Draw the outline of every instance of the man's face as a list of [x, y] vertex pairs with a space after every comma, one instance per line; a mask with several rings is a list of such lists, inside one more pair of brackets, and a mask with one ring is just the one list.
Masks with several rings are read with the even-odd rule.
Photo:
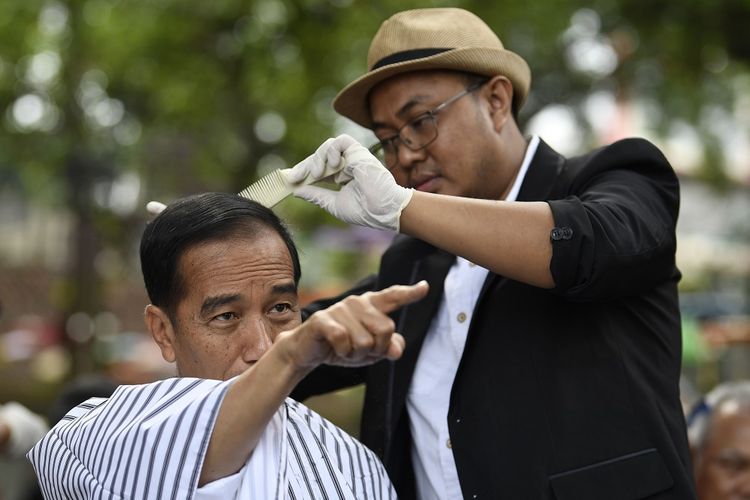
[[750, 499], [750, 413], [745, 409], [741, 409], [730, 402], [720, 408], [714, 417], [696, 472], [696, 481], [699, 500], [739, 500]]
[[[455, 101], [437, 115], [438, 137], [430, 144], [420, 151], [412, 151], [402, 144], [399, 145], [398, 164], [390, 170], [400, 185], [434, 193], [490, 199], [500, 199], [507, 190], [515, 174], [512, 170], [504, 167], [502, 146], [493, 120], [492, 109], [482, 88]], [[420, 71], [395, 76], [377, 85], [370, 93], [369, 102], [374, 125], [373, 130], [379, 139], [386, 139], [394, 136], [402, 126], [422, 114], [433, 109], [466, 88], [468, 82], [458, 74], [439, 71]]]
[[291, 257], [281, 237], [272, 230], [266, 230], [251, 239], [239, 237], [226, 241], [208, 242], [192, 247], [181, 257], [179, 270], [184, 282], [185, 296], [175, 310], [175, 321], [165, 325], [165, 341], [157, 340], [167, 361], [176, 361], [179, 375], [224, 380], [240, 374], [254, 364], [271, 345], [278, 333], [291, 329], [300, 324], [300, 313]]

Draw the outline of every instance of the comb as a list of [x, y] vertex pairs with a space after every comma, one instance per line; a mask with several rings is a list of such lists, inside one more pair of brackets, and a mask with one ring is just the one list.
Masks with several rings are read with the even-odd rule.
[[[288, 174], [292, 168], [275, 170], [259, 179], [238, 193], [241, 196], [261, 204], [268, 208], [271, 208], [293, 193], [294, 189], [303, 185], [316, 184], [320, 182], [325, 182], [344, 168], [347, 162], [346, 155], [353, 156], [358, 156], [362, 150], [358, 143], [346, 149], [338, 165], [334, 166], [326, 166], [323, 178], [316, 180], [312, 178], [308, 178], [300, 182], [293, 184], [288, 179]], [[363, 151], [369, 155], [369, 151], [365, 149]], [[360, 147], [358, 152], [354, 147]]]
[[287, 174], [291, 169], [278, 169], [264, 176], [241, 191], [238, 194], [243, 197], [259, 203], [267, 208], [271, 208], [293, 193], [294, 186], [288, 181]]

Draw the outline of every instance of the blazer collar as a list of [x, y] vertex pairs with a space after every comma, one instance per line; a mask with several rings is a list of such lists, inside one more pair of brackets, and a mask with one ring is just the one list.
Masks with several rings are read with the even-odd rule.
[[542, 140], [540, 140], [537, 150], [532, 160], [523, 182], [517, 198], [518, 201], [539, 201], [547, 199], [549, 195], [557, 177], [562, 170], [565, 160], [565, 158], [554, 150]]

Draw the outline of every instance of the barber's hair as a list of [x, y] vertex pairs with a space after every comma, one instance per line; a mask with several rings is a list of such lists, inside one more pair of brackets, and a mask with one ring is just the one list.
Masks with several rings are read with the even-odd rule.
[[182, 254], [196, 245], [208, 242], [241, 238], [253, 238], [268, 230], [276, 232], [284, 242], [291, 256], [295, 284], [299, 284], [301, 273], [298, 252], [289, 231], [280, 219], [269, 209], [257, 203], [234, 194], [224, 193], [205, 193], [182, 198], [168, 205], [154, 220], [147, 224], [141, 239], [140, 250], [141, 267], [145, 285], [151, 303], [163, 309], [173, 320], [177, 304], [185, 296], [184, 277], [178, 272]]
[[714, 415], [726, 404], [731, 403], [736, 405], [743, 411], [750, 413], [750, 381], [735, 381], [719, 384], [702, 398], [693, 408], [687, 416], [688, 434], [691, 447], [695, 454], [695, 458], [699, 459], [703, 448], [709, 435]]

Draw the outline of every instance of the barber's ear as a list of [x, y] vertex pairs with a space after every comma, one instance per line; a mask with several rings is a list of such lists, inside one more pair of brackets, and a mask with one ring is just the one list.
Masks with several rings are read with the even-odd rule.
[[146, 308], [144, 314], [145, 323], [154, 340], [160, 348], [163, 359], [168, 362], [175, 362], [176, 358], [174, 345], [175, 339], [175, 334], [173, 326], [167, 314], [159, 307], [149, 304]]
[[499, 75], [494, 77], [484, 85], [487, 89], [487, 96], [490, 106], [490, 110], [494, 127], [496, 131], [500, 131], [508, 120], [512, 118], [513, 86], [509, 79]]

